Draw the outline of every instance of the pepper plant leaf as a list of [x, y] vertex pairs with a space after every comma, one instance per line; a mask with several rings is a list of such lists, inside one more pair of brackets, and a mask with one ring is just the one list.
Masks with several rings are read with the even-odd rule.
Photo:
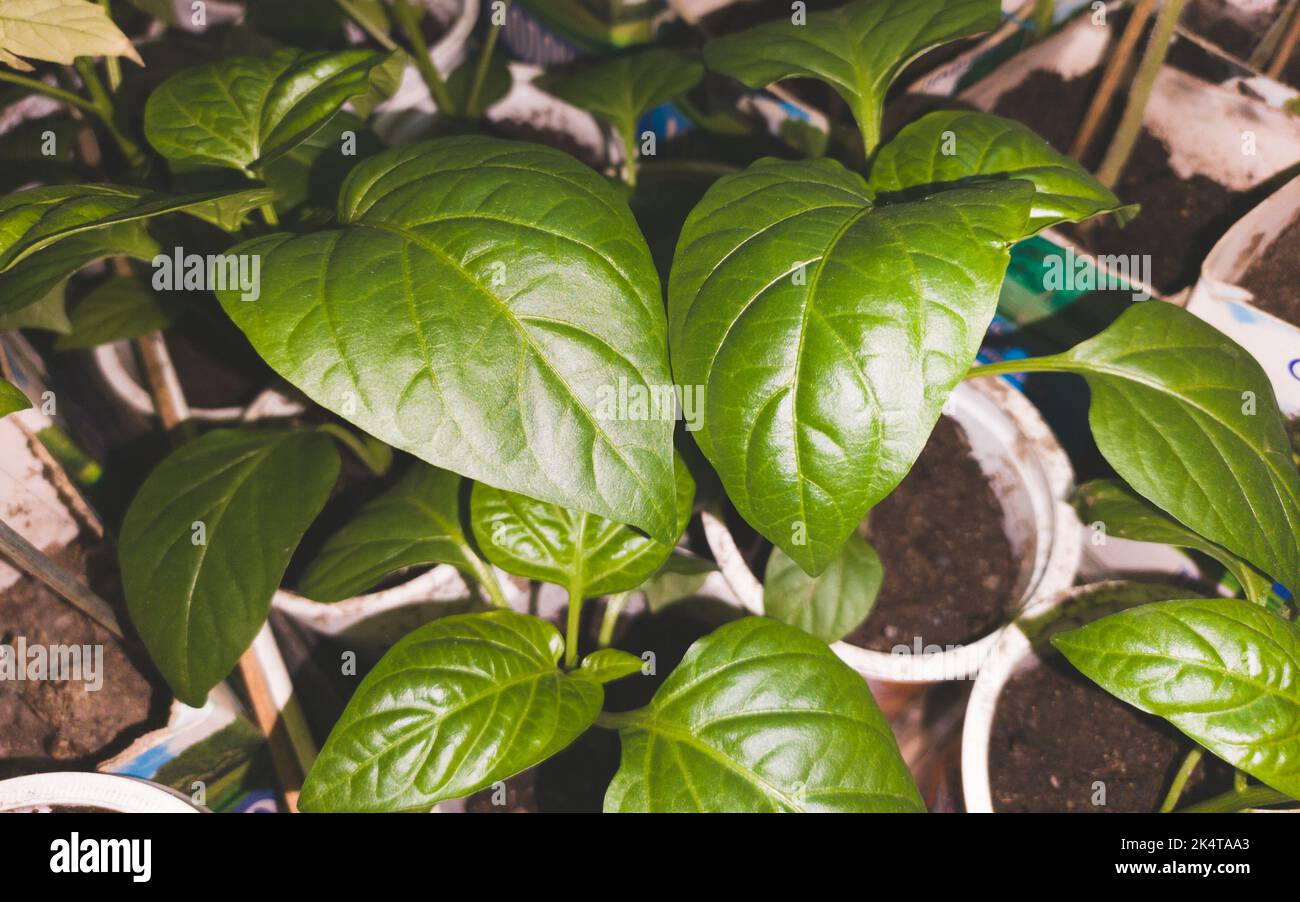
[[575, 589], [582, 598], [636, 589], [665, 563], [690, 519], [695, 489], [694, 480], [679, 456], [675, 460], [676, 537], [669, 543], [658, 542], [630, 527], [592, 514], [578, 512], [478, 483], [472, 489], [470, 511], [471, 526], [479, 546], [488, 560], [510, 573]]
[[683, 386], [703, 386], [704, 416], [695, 436], [742, 516], [811, 575], [823, 571], [868, 510], [899, 483], [923, 448], [950, 392], [966, 372], [993, 316], [1012, 243], [1024, 236], [1034, 186], [1026, 180], [1007, 180], [942, 190], [920, 199], [880, 206], [862, 178], [832, 160], [781, 162], [766, 160], [716, 182], [688, 217], [677, 247], [669, 288], [670, 345], [675, 376]]
[[180, 163], [222, 166], [247, 171], [260, 168], [291, 150], [322, 127], [348, 100], [370, 91], [372, 70], [384, 63], [388, 55], [361, 49], [332, 52], [308, 52], [282, 48], [267, 58], [234, 57], [184, 70], [168, 78], [152, 92], [145, 106], [144, 129], [149, 143], [167, 159]]
[[666, 325], [654, 265], [630, 212], [599, 175], [564, 153], [543, 147], [469, 135], [390, 149], [359, 164], [350, 174], [339, 199], [339, 228], [302, 235], [275, 234], [238, 245], [230, 252], [262, 255], [260, 300], [244, 303], [236, 291], [217, 292], [226, 311], [268, 363], [313, 400], [396, 448], [478, 481], [607, 518], [626, 520], [668, 543], [678, 536], [673, 500], [672, 417], [622, 417], [609, 401], [620, 393], [648, 397], [671, 386], [666, 350]]
[[326, 435], [307, 430], [270, 432], [226, 429], [213, 431], [171, 453], [146, 479], [126, 513], [119, 544], [119, 560], [128, 612], [155, 664], [183, 703], [202, 706], [209, 690], [226, 677], [257, 634], [269, 612], [271, 601], [298, 542], [329, 496], [340, 466], [337, 452]]
[[793, 15], [709, 42], [703, 50], [708, 68], [737, 79], [754, 89], [788, 78], [801, 77], [825, 81], [844, 99], [858, 122], [868, 156], [879, 142], [883, 103], [889, 86], [906, 65], [932, 47], [998, 27], [1001, 18], [999, 0], [860, 0], [835, 9], [807, 14], [804, 22]]
[[6, 416], [11, 413], [30, 408], [32, 406], [30, 401], [23, 392], [7, 380], [0, 378], [0, 417]]
[[613, 648], [604, 648], [591, 653], [583, 658], [580, 666], [581, 670], [599, 683], [603, 684], [627, 677], [641, 672], [644, 665], [642, 659], [628, 652]]
[[777, 620], [751, 617], [728, 623], [694, 644], [645, 708], [625, 714], [606, 715], [618, 726], [622, 743], [621, 765], [607, 791], [604, 805], [606, 812], [769, 812], [792, 811], [917, 812], [926, 810], [886, 721], [861, 676], [837, 658], [823, 642]]
[[42, 302], [53, 292], [61, 289], [67, 279], [87, 264], [112, 256], [122, 256], [140, 260], [150, 260], [162, 250], [141, 221], [123, 223], [77, 234], [34, 253], [7, 271], [0, 274], [0, 313], [9, 314]]
[[121, 56], [143, 65], [129, 38], [114, 24], [105, 7], [88, 0], [6, 0], [0, 7], [0, 60], [17, 69], [29, 71], [33, 68], [23, 57], [69, 65], [79, 56]]
[[562, 672], [557, 665], [565, 643], [554, 625], [534, 617], [505, 610], [445, 617], [423, 626], [400, 640], [362, 681], [330, 735], [305, 782], [299, 804], [306, 811], [375, 811], [426, 810], [441, 800], [464, 796], [545, 760], [568, 745], [593, 723], [604, 701], [600, 682], [592, 671]]
[[1057, 151], [1028, 128], [1015, 121], [976, 111], [939, 111], [926, 115], [907, 126], [879, 151], [870, 171], [870, 185], [878, 194], [994, 176], [1032, 181], [1036, 189], [1027, 232], [1032, 233], [1065, 222], [1078, 222], [1104, 212], [1119, 212], [1122, 222], [1132, 218], [1137, 207], [1127, 207], [1080, 164]]
[[1074, 499], [1074, 505], [1082, 522], [1094, 528], [1101, 524], [1106, 535], [1131, 540], [1164, 544], [1198, 551], [1220, 562], [1232, 573], [1253, 602], [1265, 605], [1273, 582], [1249, 564], [1226, 549], [1200, 536], [1125, 486], [1112, 480], [1092, 480], [1078, 487]]
[[1220, 758], [1282, 792], [1300, 799], [1300, 628], [1259, 607], [1237, 599], [1167, 600], [1133, 608], [1052, 637], [1052, 642], [1079, 670], [1112, 694], [1142, 710], [1162, 717]]
[[56, 341], [55, 350], [87, 348], [118, 341], [126, 340], [166, 328], [172, 322], [173, 316], [152, 290], [134, 277], [114, 277], [98, 286], [77, 303], [70, 316], [71, 330]]
[[1091, 387], [1090, 426], [1101, 453], [1122, 478], [1140, 494], [1202, 536], [1236, 554], [1292, 590], [1300, 586], [1300, 481], [1277, 403], [1265, 372], [1248, 352], [1204, 321], [1172, 304], [1155, 301], [1134, 304], [1103, 332], [1062, 354], [1025, 361], [1024, 369], [1059, 370], [1081, 374]]
[[297, 588], [300, 593], [316, 601], [333, 602], [352, 597], [372, 588], [390, 573], [418, 564], [447, 563], [466, 570], [475, 556], [461, 527], [459, 507], [460, 476], [417, 461], [393, 486], [362, 507], [355, 517], [329, 538], [303, 574]]
[[819, 576], [809, 576], [779, 548], [774, 548], [768, 560], [764, 582], [764, 609], [766, 614], [811, 634], [828, 643], [838, 641], [866, 620], [874, 606], [883, 578], [883, 567], [874, 549], [854, 532], [847, 540], [836, 557]]

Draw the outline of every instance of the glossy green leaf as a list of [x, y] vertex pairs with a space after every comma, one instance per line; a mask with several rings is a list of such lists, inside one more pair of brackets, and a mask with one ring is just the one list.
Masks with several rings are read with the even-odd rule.
[[71, 333], [72, 327], [66, 309], [66, 285], [60, 282], [39, 301], [8, 313], [0, 313], [0, 333], [17, 329], [37, 329], [53, 332], [61, 336]]
[[375, 586], [388, 574], [419, 564], [446, 563], [464, 568], [473, 554], [460, 525], [459, 502], [460, 476], [417, 461], [392, 487], [362, 507], [354, 518], [329, 538], [304, 573], [297, 588], [301, 594], [320, 602], [333, 602], [353, 597]]
[[151, 260], [161, 249], [142, 222], [128, 222], [74, 235], [36, 252], [6, 272], [0, 274], [0, 313], [11, 313], [41, 302], [56, 290], [60, 291], [67, 279], [87, 264], [112, 256], [122, 256], [142, 260]]
[[605, 648], [591, 653], [581, 661], [580, 672], [603, 684], [642, 672], [643, 660], [628, 652], [619, 649]]
[[574, 511], [476, 482], [471, 492], [470, 519], [477, 544], [489, 561], [513, 574], [578, 589], [583, 598], [634, 589], [655, 573], [668, 558], [690, 519], [696, 485], [680, 456], [675, 461], [675, 484], [676, 534], [672, 543], [661, 543], [628, 526], [590, 514]]
[[371, 70], [385, 62], [386, 54], [360, 49], [335, 52], [306, 52], [284, 48], [267, 58], [235, 57], [187, 69], [167, 79], [150, 96], [145, 108], [144, 127], [148, 142], [168, 160], [248, 170], [264, 166], [308, 138], [337, 113], [348, 99], [365, 94], [371, 87]]
[[[338, 114], [315, 133], [265, 167], [260, 174], [263, 181], [274, 190], [276, 209], [290, 211], [304, 202], [331, 209], [348, 173], [361, 161], [382, 149], [382, 143], [357, 117], [345, 111]], [[355, 154], [344, 155], [344, 142], [348, 140], [348, 132], [355, 136]]]
[[792, 627], [767, 618], [748, 618], [728, 623], [694, 644], [645, 709], [606, 717], [620, 728], [622, 763], [607, 792], [604, 809], [609, 812], [838, 811], [867, 812], [924, 811], [923, 804], [887, 724], [862, 678], [834, 655], [824, 643]]
[[0, 61], [20, 70], [31, 70], [32, 66], [24, 61], [23, 57], [70, 65], [79, 56], [123, 56], [139, 64], [141, 60], [129, 38], [118, 29], [103, 6], [88, 0], [6, 0], [0, 7]]
[[1136, 303], [1103, 332], [1063, 354], [1030, 360], [1026, 369], [1053, 369], [1082, 374], [1091, 388], [1090, 424], [1101, 453], [1131, 487], [1191, 529], [1242, 558], [1289, 588], [1300, 587], [1300, 475], [1294, 465], [1279, 409], [1266, 373], [1248, 352], [1199, 318], [1171, 304], [1156, 301]]
[[975, 178], [1000, 177], [1029, 180], [1036, 188], [1028, 229], [1031, 234], [1064, 222], [1078, 222], [1100, 213], [1120, 211], [1125, 222], [1136, 212], [1136, 207], [1123, 207], [1117, 197], [1077, 162], [1051, 148], [1048, 143], [1018, 122], [977, 111], [941, 111], [931, 113], [908, 125], [880, 150], [871, 168], [870, 184], [876, 192], [895, 192], [940, 183], [968, 182]]
[[123, 523], [118, 549], [125, 599], [133, 623], [158, 668], [181, 701], [194, 706], [203, 704], [209, 690], [227, 675], [260, 630], [295, 547], [328, 498], [339, 469], [339, 458], [328, 437], [312, 431], [216, 430], [176, 450], [152, 471], [134, 498]]
[[594, 722], [604, 699], [600, 683], [589, 673], [566, 674], [556, 667], [565, 644], [555, 627], [543, 620], [509, 611], [449, 616], [423, 626], [401, 639], [363, 680], [325, 744], [304, 785], [299, 804], [305, 811], [387, 811], [427, 809], [441, 800], [463, 796], [543, 761], [572, 742]]
[[71, 314], [71, 332], [56, 340], [55, 350], [65, 350], [94, 347], [99, 345], [133, 338], [166, 328], [172, 322], [172, 316], [151, 289], [133, 277], [115, 277], [98, 286], [77, 304]]
[[1127, 703], [1163, 718], [1216, 755], [1278, 790], [1300, 799], [1300, 628], [1260, 608], [1237, 599], [1170, 600], [1130, 609], [1053, 637], [1051, 642], [1084, 674]]
[[670, 345], [675, 376], [684, 386], [703, 386], [705, 412], [701, 429], [693, 433], [743, 517], [811, 574], [822, 572], [869, 509], [899, 483], [923, 448], [947, 398], [971, 364], [995, 310], [1011, 244], [1024, 235], [1033, 186], [1025, 180], [1009, 180], [938, 191], [918, 200], [878, 206], [863, 180], [834, 161], [777, 162], [768, 160], [716, 182], [689, 217], [679, 240], [669, 290]]
[[610, 124], [627, 145], [634, 147], [638, 144], [635, 133], [636, 124], [642, 115], [657, 106], [689, 91], [700, 81], [705, 71], [702, 64], [680, 52], [661, 48], [654, 48], [612, 58], [578, 70], [544, 75], [538, 82], [539, 87], [569, 104], [589, 112]]
[[[77, 159], [77, 139], [87, 126], [84, 120], [75, 118], [69, 113], [60, 112], [17, 123], [0, 138], [0, 192], [7, 194], [34, 183], [47, 185], [83, 181], [88, 177], [87, 168]], [[47, 132], [52, 136], [52, 145], [47, 139]], [[7, 104], [4, 99], [0, 99], [0, 104]]]
[[1272, 582], [1240, 558], [1218, 545], [1205, 539], [1123, 485], [1110, 480], [1092, 480], [1078, 487], [1073, 503], [1082, 522], [1095, 529], [1099, 523], [1105, 529], [1105, 535], [1131, 540], [1164, 544], [1198, 551], [1222, 563], [1236, 578], [1252, 601], [1262, 604], [1267, 600]]
[[806, 14], [806, 22], [796, 23], [792, 15], [707, 43], [704, 59], [710, 69], [733, 77], [756, 89], [793, 76], [825, 81], [844, 99], [857, 120], [869, 153], [879, 141], [882, 106], [889, 86], [907, 64], [932, 47], [997, 27], [1000, 23], [999, 0], [862, 0], [831, 10]]
[[883, 567], [874, 549], [855, 532], [847, 540], [836, 557], [819, 576], [809, 576], [779, 548], [774, 548], [768, 561], [764, 582], [764, 609], [767, 614], [813, 635], [828, 643], [838, 641], [862, 623], [872, 611], [883, 577]]
[[6, 416], [11, 413], [30, 408], [32, 406], [30, 401], [23, 392], [5, 379], [0, 378], [0, 417]]
[[597, 174], [564, 153], [539, 146], [468, 136], [393, 148], [355, 167], [339, 197], [340, 228], [303, 235], [276, 234], [239, 245], [231, 252], [263, 255], [261, 300], [248, 303], [233, 292], [218, 292], [225, 310], [270, 365], [312, 399], [396, 448], [470, 478], [574, 509], [630, 522], [666, 542], [674, 541], [672, 417], [623, 417], [611, 397], [662, 391], [672, 384], [666, 360], [664, 315], [650, 254], [627, 208]]
[[44, 248], [78, 234], [179, 211], [185, 211], [213, 221], [229, 219], [267, 197], [264, 188], [230, 193], [214, 192], [176, 196], [162, 195], [136, 188], [99, 184], [41, 186], [0, 197], [0, 272], [7, 270]]

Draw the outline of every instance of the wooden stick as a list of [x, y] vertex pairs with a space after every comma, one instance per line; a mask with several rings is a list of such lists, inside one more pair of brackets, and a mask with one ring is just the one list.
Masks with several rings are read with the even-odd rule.
[[1157, 3], [1157, 0], [1138, 0], [1113, 54], [1108, 63], [1070, 151], [1070, 156], [1077, 160], [1081, 159], [1086, 152], [1110, 104], [1111, 99], [1128, 67], [1138, 40]]
[[0, 551], [26, 573], [43, 583], [89, 617], [120, 639], [125, 636], [111, 607], [82, 583], [71, 571], [54, 561], [29, 542], [6, 523], [0, 520]]
[[315, 746], [298, 700], [293, 695], [286, 668], [268, 622], [262, 628], [253, 643], [240, 659], [239, 667], [258, 725], [267, 739], [273, 765], [287, 810], [291, 813], [299, 813], [298, 801], [306, 775], [315, 759]]
[[1279, 48], [1265, 74], [1273, 78], [1279, 78], [1289, 61], [1300, 39], [1300, 8], [1293, 12], [1290, 24]]
[[1286, 31], [1289, 24], [1300, 11], [1300, 0], [1290, 0], [1290, 2], [1269, 27], [1259, 43], [1251, 52], [1246, 61], [1251, 68], [1261, 71], [1265, 69], [1270, 59], [1274, 54], [1283, 35]]

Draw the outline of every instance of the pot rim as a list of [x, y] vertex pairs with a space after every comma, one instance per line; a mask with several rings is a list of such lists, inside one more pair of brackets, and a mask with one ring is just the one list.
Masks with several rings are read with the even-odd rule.
[[201, 813], [207, 810], [195, 804], [186, 796], [168, 787], [143, 779], [112, 774], [71, 771], [56, 771], [18, 777], [0, 782], [0, 813], [20, 807], [42, 805], [66, 805], [99, 807], [122, 813]]

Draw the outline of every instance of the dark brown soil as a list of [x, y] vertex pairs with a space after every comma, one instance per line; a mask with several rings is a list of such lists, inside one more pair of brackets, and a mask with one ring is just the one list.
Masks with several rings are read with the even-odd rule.
[[1003, 528], [1004, 509], [972, 453], [965, 434], [955, 420], [942, 416], [927, 445], [907, 477], [870, 515], [867, 538], [882, 559], [885, 577], [872, 615], [846, 639], [856, 645], [883, 652], [901, 644], [911, 646], [919, 636], [922, 646], [963, 644], [979, 638], [1012, 617], [1018, 562]]
[[[1137, 218], [1121, 229], [1110, 216], [1092, 221], [1085, 227], [1068, 227], [1063, 230], [1095, 255], [1150, 255], [1151, 279], [1157, 289], [1169, 295], [1197, 280], [1201, 263], [1214, 244], [1233, 223], [1259, 201], [1258, 192], [1235, 192], [1202, 175], [1183, 181], [1169, 167], [1169, 150], [1160, 140], [1144, 130], [1140, 136], [1115, 190], [1121, 201], [1142, 206]], [[1100, 76], [1098, 72], [1067, 81], [1055, 74], [1039, 71], [1028, 77], [1020, 86], [1000, 96], [994, 112], [1028, 124], [1060, 151], [1068, 152]], [[1125, 98], [1118, 94], [1083, 163], [1095, 168], [1122, 112]]]
[[1241, 280], [1241, 286], [1253, 293], [1255, 306], [1296, 326], [1300, 326], [1300, 217], [1286, 227], [1252, 264]]
[[[1057, 653], [1047, 653], [1037, 664], [1011, 678], [1000, 694], [989, 749], [989, 770], [993, 807], [998, 812], [1150, 812], [1158, 810], [1179, 767], [1193, 745], [1166, 722], [1129, 706], [1087, 680]], [[1184, 791], [1180, 805], [1202, 800], [1231, 788], [1232, 768], [1212, 756], [1205, 754]], [[1105, 785], [1105, 805], [1094, 804], [1099, 782]]]
[[[96, 691], [87, 691], [84, 682], [44, 680], [0, 681], [0, 779], [48, 770], [84, 769], [117, 752], [142, 733], [164, 725], [171, 695], [156, 675], [142, 650], [120, 641], [35, 580], [26, 577], [0, 594], [0, 642], [14, 649], [21, 636], [29, 649], [37, 645], [102, 645], [102, 686]], [[60, 562], [80, 573], [89, 559], [92, 563], [91, 585], [108, 598], [105, 582], [95, 576], [107, 563], [76, 547], [59, 555]]]

